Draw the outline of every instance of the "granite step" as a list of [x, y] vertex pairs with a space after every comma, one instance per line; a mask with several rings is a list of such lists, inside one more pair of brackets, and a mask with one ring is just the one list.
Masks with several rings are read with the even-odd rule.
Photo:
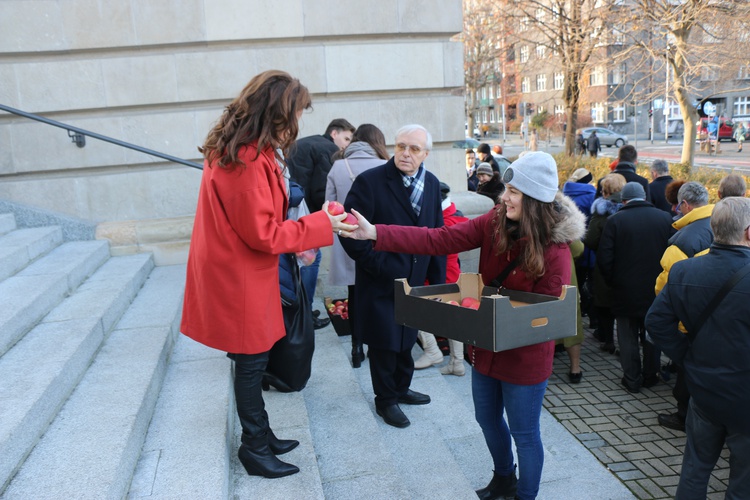
[[[0, 358], [0, 398], [4, 403], [0, 408], [0, 448], [4, 451], [0, 456], [0, 492], [6, 486], [49, 425], [87, 370], [112, 326], [112, 318], [120, 318], [131, 302], [135, 293], [121, 291], [142, 284], [153, 265], [149, 254], [111, 259], [103, 265], [73, 293], [54, 308], [11, 349]], [[80, 307], [81, 302], [87, 305], [85, 310]], [[56, 280], [66, 281], [65, 277]]]
[[[112, 304], [111, 310], [104, 312], [101, 307], [74, 311], [61, 307], [49, 314], [45, 325], [85, 323], [95, 309], [101, 311], [96, 322], [103, 342], [93, 361], [44, 434], [20, 467], [3, 494], [3, 498], [121, 498], [127, 495], [162, 384], [177, 331], [184, 287], [184, 266], [171, 266], [152, 269], [151, 255], [112, 258], [68, 300], [73, 307], [107, 302]], [[125, 270], [139, 263], [149, 274], [128, 279]], [[74, 330], [67, 328], [57, 328], [58, 336], [51, 344], [60, 343]], [[119, 300], [128, 301], [123, 313], [114, 311]], [[120, 292], [109, 291], [116, 287]]]
[[16, 229], [16, 224], [14, 214], [10, 213], [0, 213], [0, 235], [3, 235], [7, 233]]
[[35, 259], [45, 254], [62, 243], [63, 239], [61, 228], [56, 226], [38, 228], [16, 229], [0, 237], [0, 280], [4, 280], [22, 269]]
[[0, 283], [0, 302], [5, 306], [0, 309], [0, 355], [6, 352], [49, 312], [109, 258], [108, 244], [104, 241], [66, 242]]

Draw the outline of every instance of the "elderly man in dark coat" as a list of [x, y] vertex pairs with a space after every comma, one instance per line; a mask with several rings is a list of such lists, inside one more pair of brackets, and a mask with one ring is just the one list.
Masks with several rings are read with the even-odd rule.
[[[622, 200], [625, 205], [606, 221], [597, 252], [597, 265], [607, 284], [613, 288], [614, 302], [612, 309], [616, 321], [620, 351], [620, 360], [623, 371], [622, 385], [630, 392], [639, 392], [641, 387], [651, 387], [658, 382], [659, 361], [660, 353], [645, 337], [644, 318], [655, 297], [654, 284], [661, 270], [660, 260], [668, 245], [669, 238], [674, 232], [670, 215], [645, 201], [646, 194], [641, 184], [629, 181], [621, 191]], [[641, 363], [639, 343], [643, 339], [643, 370]]]
[[[354, 313], [358, 319], [353, 325], [369, 348], [368, 354], [377, 414], [388, 424], [397, 427], [407, 427], [410, 423], [398, 404], [428, 404], [430, 397], [409, 389], [414, 371], [414, 363], [411, 352], [417, 337], [417, 329], [396, 325], [394, 311], [394, 279], [407, 278], [410, 286], [423, 286], [426, 280], [431, 284], [445, 283], [446, 257], [439, 257], [374, 251], [371, 242], [340, 238], [342, 245], [347, 253], [356, 263]], [[423, 163], [429, 154], [432, 144], [430, 133], [420, 125], [407, 125], [396, 133], [395, 156], [385, 164], [363, 172], [355, 180], [344, 204], [347, 211], [356, 210], [373, 223], [419, 226], [432, 228], [443, 226], [439, 180], [424, 168]]]
[[[668, 357], [682, 364], [691, 396], [686, 423], [687, 438], [676, 499], [706, 498], [711, 473], [725, 445], [730, 449], [730, 466], [729, 481], [725, 499], [750, 499], [750, 399], [747, 394], [750, 383], [750, 327], [748, 323], [747, 305], [750, 294], [750, 277], [741, 273], [750, 270], [750, 199], [729, 197], [715, 204], [710, 224], [716, 238], [707, 255], [675, 262], [670, 271], [668, 282], [651, 307], [646, 318], [646, 326], [655, 343], [663, 348]], [[734, 285], [711, 312], [709, 306], [727, 283]], [[681, 323], [687, 329], [687, 336], [678, 327]]]

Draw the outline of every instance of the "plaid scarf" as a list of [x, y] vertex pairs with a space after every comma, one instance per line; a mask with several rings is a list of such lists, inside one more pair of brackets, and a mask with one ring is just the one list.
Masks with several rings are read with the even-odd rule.
[[424, 187], [424, 169], [422, 165], [420, 165], [418, 172], [412, 177], [402, 174], [403, 182], [407, 190], [411, 204], [417, 216], [419, 216], [421, 209], [421, 205], [423, 197]]

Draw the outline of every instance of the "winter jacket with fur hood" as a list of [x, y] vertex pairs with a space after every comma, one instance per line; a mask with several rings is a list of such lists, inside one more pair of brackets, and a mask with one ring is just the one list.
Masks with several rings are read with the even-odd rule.
[[[496, 226], [496, 207], [486, 214], [458, 225], [434, 229], [383, 225], [376, 225], [378, 238], [375, 244], [375, 250], [412, 253], [417, 252], [435, 255], [442, 255], [480, 248], [479, 270], [486, 285], [499, 275], [520, 253], [525, 243], [525, 239], [520, 239], [501, 255], [496, 254], [493, 236]], [[571, 283], [571, 257], [568, 242], [582, 238], [585, 228], [585, 217], [571, 200], [558, 192], [554, 202], [559, 208], [561, 219], [553, 229], [552, 241], [544, 251], [545, 271], [540, 278], [532, 278], [518, 265], [504, 281], [504, 286], [509, 289], [558, 296], [562, 293], [562, 287]], [[521, 385], [533, 385], [545, 381], [551, 374], [554, 351], [554, 340], [542, 343], [499, 352], [472, 347], [470, 353], [475, 369], [485, 375], [504, 381]], [[567, 334], [575, 335], [575, 330]]]

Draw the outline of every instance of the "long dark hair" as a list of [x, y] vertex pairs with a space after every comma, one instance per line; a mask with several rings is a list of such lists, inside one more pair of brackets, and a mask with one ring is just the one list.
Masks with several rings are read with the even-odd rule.
[[378, 127], [372, 124], [363, 124], [358, 127], [353, 136], [352, 141], [353, 142], [359, 141], [368, 143], [373, 148], [380, 159], [388, 160], [390, 157], [387, 150], [384, 134], [382, 132]]
[[552, 241], [552, 230], [560, 218], [560, 214], [557, 201], [549, 203], [540, 201], [523, 194], [521, 216], [519, 221], [507, 220], [505, 203], [501, 203], [495, 208], [494, 227], [495, 252], [498, 256], [510, 249], [515, 242], [523, 240], [521, 253], [519, 257], [519, 267], [535, 279], [541, 278], [545, 271], [544, 253], [546, 248]]
[[[311, 107], [311, 99], [308, 89], [297, 79], [285, 72], [277, 70], [268, 70], [254, 77], [241, 92], [225, 109], [221, 117], [208, 135], [202, 147], [198, 148], [211, 167], [214, 162], [220, 167], [230, 170], [246, 166], [238, 156], [238, 151], [244, 146], [257, 142], [255, 160], [266, 147], [279, 148], [286, 154], [298, 135], [298, 112]], [[282, 158], [275, 152], [278, 159], [283, 162]]]

